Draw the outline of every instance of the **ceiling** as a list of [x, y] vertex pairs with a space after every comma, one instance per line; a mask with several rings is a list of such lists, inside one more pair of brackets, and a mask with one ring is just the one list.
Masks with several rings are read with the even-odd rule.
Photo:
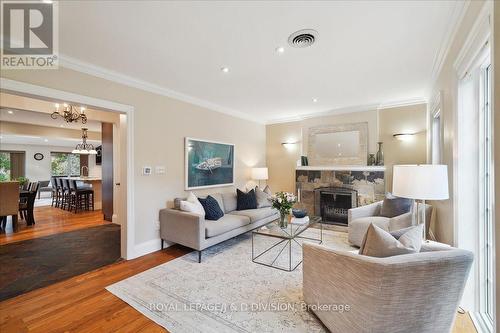
[[[433, 72], [455, 23], [457, 8], [463, 6], [463, 2], [447, 1], [290, 1], [192, 2], [162, 1], [60, 1], [59, 41], [62, 59], [76, 67], [150, 89], [220, 111], [263, 122], [269, 122], [364, 105], [427, 99]], [[288, 47], [287, 38], [291, 33], [305, 28], [318, 30], [319, 38], [313, 46], [301, 49]], [[281, 55], [275, 51], [277, 47], [285, 47]], [[221, 67], [229, 67], [229, 73], [222, 73]]]
[[[59, 137], [55, 137], [48, 138], [40, 136], [30, 135], [6, 134], [2, 134], [0, 137], [1, 144], [9, 144], [32, 145], [42, 146], [63, 147], [70, 147], [74, 148], [78, 143], [81, 143], [81, 139], [67, 138]], [[92, 144], [95, 146], [100, 145], [100, 141], [96, 140], [87, 140], [87, 142]]]
[[82, 127], [88, 128], [92, 132], [101, 132], [101, 122], [93, 120], [88, 120], [86, 124], [81, 124], [81, 122], [73, 123], [67, 123], [63, 118], [52, 119], [50, 114], [39, 112], [0, 107], [0, 121], [4, 121], [36, 125], [61, 128], [72, 129], [80, 131]]

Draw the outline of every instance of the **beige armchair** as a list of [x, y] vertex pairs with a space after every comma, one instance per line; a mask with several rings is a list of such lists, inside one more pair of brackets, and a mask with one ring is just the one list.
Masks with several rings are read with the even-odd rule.
[[0, 208], [1, 226], [5, 228], [7, 216], [12, 216], [12, 220], [13, 228], [17, 227], [18, 214], [19, 208], [19, 182], [0, 182]]
[[350, 252], [334, 250], [324, 246], [311, 243], [303, 243], [303, 297], [308, 306], [332, 333], [356, 332], [361, 333], [443, 333], [451, 331], [458, 305], [460, 301], [473, 259], [471, 252], [450, 247], [442, 247], [424, 244], [420, 253], [380, 258], [365, 256]]
[[[360, 246], [368, 228], [371, 223], [387, 231], [392, 231], [405, 228], [411, 226], [413, 222], [413, 211], [391, 218], [380, 216], [383, 200], [372, 204], [351, 209], [348, 212], [348, 239], [350, 243], [356, 246]], [[433, 208], [429, 205], [425, 205], [427, 230], [429, 230], [429, 226], [433, 217]], [[416, 205], [414, 205], [413, 210], [416, 210]]]

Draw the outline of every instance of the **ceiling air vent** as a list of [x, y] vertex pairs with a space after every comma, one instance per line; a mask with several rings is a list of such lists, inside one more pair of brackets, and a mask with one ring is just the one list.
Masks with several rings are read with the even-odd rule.
[[296, 32], [290, 35], [288, 39], [288, 43], [293, 47], [298, 48], [303, 48], [311, 46], [315, 42], [318, 37], [318, 32], [314, 30], [310, 29], [304, 29]]

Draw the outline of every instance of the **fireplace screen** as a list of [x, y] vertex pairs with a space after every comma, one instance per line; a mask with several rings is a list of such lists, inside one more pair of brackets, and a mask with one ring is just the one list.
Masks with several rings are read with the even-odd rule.
[[333, 187], [335, 188], [320, 188], [315, 191], [315, 214], [321, 216], [324, 223], [330, 223], [334, 224], [347, 225], [348, 219], [348, 210], [351, 208], [357, 207], [357, 191], [350, 189]]

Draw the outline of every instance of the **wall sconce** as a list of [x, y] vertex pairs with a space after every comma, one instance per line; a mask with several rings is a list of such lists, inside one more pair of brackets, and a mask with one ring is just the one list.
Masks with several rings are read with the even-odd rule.
[[415, 134], [411, 133], [397, 133], [392, 136], [398, 140], [403, 141], [408, 141], [412, 139]]
[[301, 142], [283, 142], [282, 144], [286, 149], [290, 149], [294, 147], [297, 144]]

